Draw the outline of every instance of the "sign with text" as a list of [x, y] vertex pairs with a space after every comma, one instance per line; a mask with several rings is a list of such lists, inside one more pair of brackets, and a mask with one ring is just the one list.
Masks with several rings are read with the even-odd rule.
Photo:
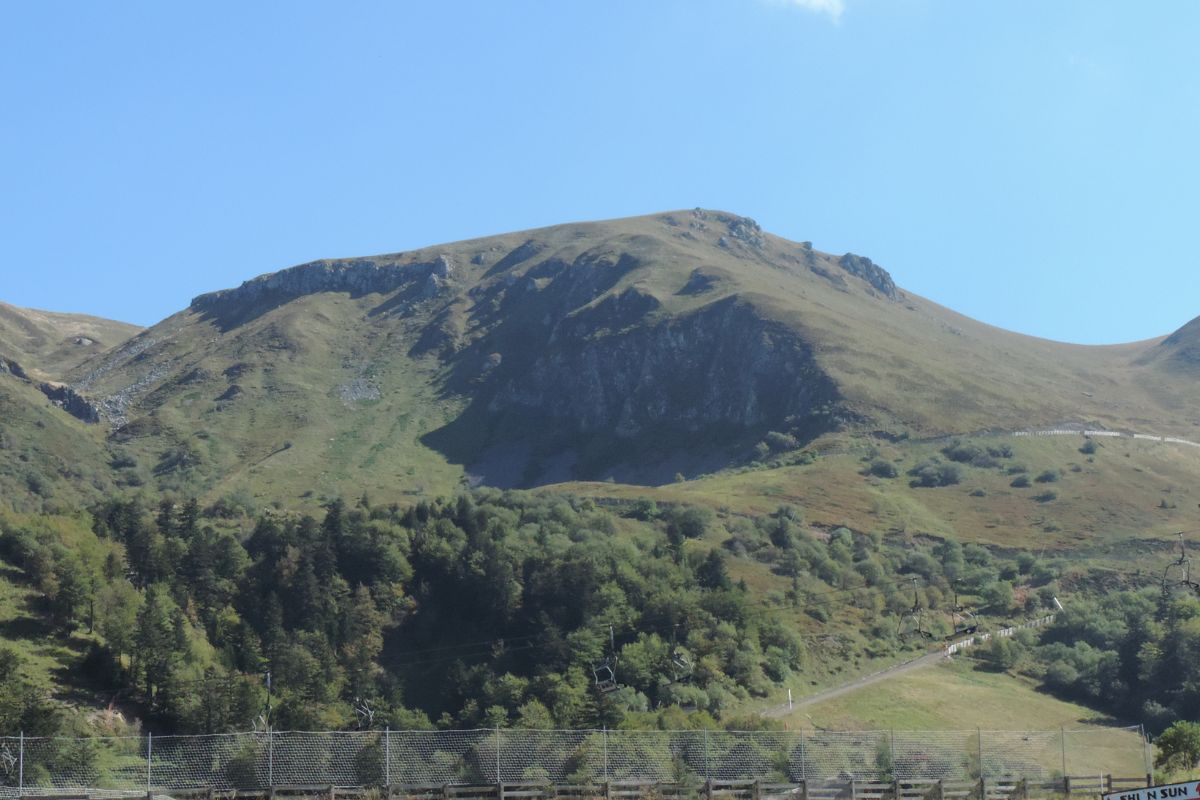
[[1200, 782], [1181, 783], [1108, 793], [1103, 795], [1103, 800], [1200, 800]]

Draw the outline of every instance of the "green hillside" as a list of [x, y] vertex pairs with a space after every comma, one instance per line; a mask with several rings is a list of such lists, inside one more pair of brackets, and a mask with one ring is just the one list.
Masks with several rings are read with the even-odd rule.
[[[936, 649], [969, 611], [992, 630], [1056, 609], [1056, 596], [1089, 610], [983, 656], [991, 672], [934, 669], [805, 711], [828, 725], [934, 726], [1026, 706], [1030, 728], [1101, 717], [1162, 726], [1200, 710], [1187, 678], [1166, 679], [1192, 642], [1196, 603], [1152, 599], [1178, 530], [1194, 529], [1200, 447], [1128, 437], [1013, 436], [1049, 426], [1200, 438], [1192, 324], [1159, 341], [1086, 348], [1034, 339], [973, 322], [905, 291], [868, 258], [827, 254], [772, 236], [744, 217], [701, 209], [607, 222], [567, 225], [375, 257], [313, 262], [195, 298], [187, 308], [148, 329], [0, 308], [0, 526], [0, 625], [11, 648], [0, 674], [27, 701], [0, 723], [46, 711], [45, 729], [66, 729], [115, 696], [126, 713], [169, 732], [243, 729], [264, 711], [260, 674], [273, 673], [278, 726], [352, 727], [363, 699], [395, 726], [768, 726], [783, 724], [759, 714], [789, 687], [817, 692]], [[939, 681], [956, 699], [935, 708], [927, 694]], [[618, 673], [604, 692], [601, 664]]]
[[749, 464], [766, 438], [783, 450], [863, 434], [917, 438], [1070, 422], [1187, 437], [1199, 419], [1190, 372], [1175, 367], [1188, 336], [1119, 347], [1080, 347], [1033, 339], [975, 323], [896, 287], [887, 273], [864, 257], [830, 255], [771, 236], [750, 220], [725, 213], [695, 210], [600, 223], [569, 225], [368, 258], [314, 262], [195, 299], [189, 308], [70, 372], [71, 387], [94, 401], [139, 479], [160, 489], [187, 487], [209, 499], [245, 492], [264, 501], [311, 492], [316, 499], [366, 487], [375, 497], [400, 500], [469, 483], [521, 487], [585, 479], [656, 485]]

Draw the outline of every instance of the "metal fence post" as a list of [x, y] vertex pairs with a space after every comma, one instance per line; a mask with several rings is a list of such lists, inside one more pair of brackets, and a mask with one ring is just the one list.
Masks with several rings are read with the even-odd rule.
[[23, 794], [24, 784], [23, 780], [24, 774], [24, 735], [22, 730], [19, 736], [18, 776], [18, 798]]
[[606, 785], [609, 781], [608, 748], [608, 741], [607, 728], [605, 725], [602, 731], [603, 770], [603, 778]]
[[268, 787], [272, 789], [274, 785], [273, 762], [273, 730], [269, 725], [267, 728], [268, 746]]
[[391, 787], [390, 772], [390, 726], [386, 726], [384, 734], [384, 768], [385, 786]]
[[[1153, 773], [1149, 738], [1146, 735], [1144, 724], [1140, 724], [1139, 729], [1143, 747], [1144, 764], [1147, 777], [1152, 783], [1152, 771]], [[1149, 782], [1147, 785], [1151, 785]]]
[[706, 727], [703, 731], [704, 770], [705, 774], [704, 776], [706, 783], [709, 779], [710, 770], [709, 767], [709, 750], [708, 731]]
[[153, 737], [152, 732], [148, 732], [147, 737], [147, 754], [146, 785], [147, 795], [151, 795], [152, 777], [152, 765], [153, 743]]
[[496, 782], [498, 784], [502, 784], [501, 767], [501, 732], [499, 728], [495, 729], [496, 741], [495, 768]]
[[977, 746], [979, 763], [980, 777], [980, 784], [981, 800], [987, 800], [986, 773], [983, 748], [982, 743], [982, 733], [981, 728], [977, 728]]
[[1062, 773], [1065, 780], [1068, 775], [1067, 764], [1066, 742], [1065, 731], [1065, 727], [1061, 727], [1060, 731], [1061, 757], [1062, 761]]
[[897, 777], [895, 741], [895, 731], [894, 728], [889, 731], [890, 736], [889, 743], [889, 748], [891, 760], [891, 770], [893, 782]]
[[800, 740], [800, 758], [801, 780], [805, 785], [807, 793], [807, 751], [806, 747], [804, 730], [801, 726], [799, 738]]

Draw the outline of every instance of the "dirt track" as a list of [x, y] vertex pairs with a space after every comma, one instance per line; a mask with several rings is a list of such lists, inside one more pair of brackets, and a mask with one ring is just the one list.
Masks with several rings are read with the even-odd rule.
[[799, 699], [795, 699], [791, 708], [785, 703], [767, 709], [761, 712], [762, 716], [773, 718], [783, 717], [795, 710], [807, 707], [830, 700], [873, 684], [892, 679], [916, 670], [936, 665], [947, 658], [943, 650], [938, 650], [869, 675], [858, 678], [850, 682]]

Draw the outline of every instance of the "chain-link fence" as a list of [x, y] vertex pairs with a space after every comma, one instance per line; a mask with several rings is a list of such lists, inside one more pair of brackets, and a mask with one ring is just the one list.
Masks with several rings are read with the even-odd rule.
[[1150, 751], [1139, 727], [1057, 731], [811, 731], [777, 732], [574, 730], [566, 731], [510, 730], [320, 732], [260, 732], [218, 735], [72, 738], [0, 737], [0, 797], [78, 789], [151, 792], [203, 788], [220, 790], [319, 785], [349, 786], [512, 783], [521, 782], [583, 784], [624, 781], [655, 781], [689, 783], [761, 779], [796, 782], [962, 780], [1021, 778], [1046, 782], [1067, 775], [1136, 777], [1149, 773]]

